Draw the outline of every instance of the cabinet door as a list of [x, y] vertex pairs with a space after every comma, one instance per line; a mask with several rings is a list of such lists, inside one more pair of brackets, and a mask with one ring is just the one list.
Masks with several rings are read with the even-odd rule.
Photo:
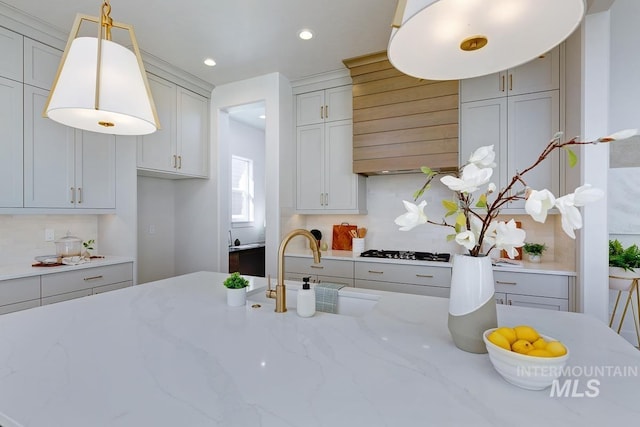
[[297, 196], [296, 205], [298, 210], [322, 210], [324, 207], [324, 188], [323, 184], [324, 176], [323, 172], [324, 164], [323, 150], [324, 136], [324, 124], [312, 125], [297, 128]]
[[507, 75], [506, 71], [468, 79], [460, 80], [460, 102], [464, 103], [466, 102], [490, 99], [507, 96], [507, 80], [506, 82]]
[[[553, 91], [509, 97], [508, 104], [508, 163], [507, 179], [519, 172], [532, 165], [552, 138], [555, 133], [559, 131], [559, 91]], [[529, 187], [538, 190], [549, 189], [554, 195], [558, 195], [560, 178], [559, 154], [556, 149], [549, 158], [540, 164], [533, 170], [522, 177]], [[524, 209], [524, 199], [510, 203], [509, 208]]]
[[559, 47], [556, 48], [545, 54], [538, 57], [527, 63], [509, 70], [507, 78], [508, 96], [559, 89], [560, 65], [560, 56]]
[[508, 305], [546, 309], [560, 311], [568, 311], [568, 300], [564, 299], [525, 295], [511, 294], [506, 294], [506, 299], [505, 303]]
[[339, 210], [356, 209], [358, 200], [357, 187], [357, 177], [352, 171], [352, 143], [353, 127], [351, 119], [343, 121], [326, 123], [325, 128], [324, 161], [325, 169], [324, 177], [325, 187], [325, 209], [332, 210]]
[[0, 143], [0, 183], [0, 207], [22, 207], [23, 203], [23, 89], [22, 83], [0, 77], [0, 128], [2, 132], [2, 143]]
[[24, 38], [24, 83], [44, 89], [50, 90], [54, 79], [57, 73], [58, 68], [62, 55], [61, 51], [28, 38]]
[[324, 91], [316, 91], [297, 95], [296, 98], [296, 104], [297, 108], [296, 113], [297, 118], [296, 123], [297, 126], [304, 126], [312, 124], [324, 123], [324, 106], [325, 104]]
[[25, 85], [24, 92], [24, 207], [70, 208], [75, 206], [74, 161], [74, 129], [42, 117], [42, 113], [49, 91]]
[[175, 172], [177, 163], [176, 142], [176, 85], [163, 79], [152, 75], [148, 75], [148, 79], [161, 127], [162, 128], [151, 134], [138, 137], [137, 148], [137, 168]]
[[206, 177], [208, 173], [208, 145], [209, 140], [208, 135], [208, 99], [182, 88], [177, 88], [177, 107], [178, 111], [177, 128], [177, 134], [178, 146], [177, 153], [178, 157], [177, 166], [179, 173], [194, 176]]
[[464, 103], [460, 106], [460, 164], [465, 164], [473, 152], [481, 146], [494, 145], [494, 150], [496, 154], [495, 162], [497, 166], [493, 171], [491, 181], [499, 187], [505, 185], [507, 168], [506, 166], [507, 156], [507, 98], [494, 99]]
[[116, 147], [115, 136], [111, 135], [77, 130], [76, 135], [75, 153], [76, 171], [75, 181], [76, 191], [76, 208], [91, 208], [100, 209], [115, 208], [116, 174]]
[[0, 62], [0, 76], [8, 78], [19, 82], [23, 82], [23, 36], [8, 30], [4, 28], [0, 27], [0, 56], [2, 59]]
[[325, 90], [325, 103], [324, 118], [327, 122], [332, 121], [351, 120], [353, 116], [353, 110], [352, 103], [353, 97], [351, 84], [348, 86], [343, 86]]

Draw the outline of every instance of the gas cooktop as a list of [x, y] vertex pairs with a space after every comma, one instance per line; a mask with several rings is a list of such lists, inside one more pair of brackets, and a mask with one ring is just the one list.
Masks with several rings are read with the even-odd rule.
[[361, 253], [361, 257], [383, 258], [392, 259], [413, 260], [426, 261], [449, 262], [450, 258], [450, 253], [444, 253], [419, 252], [413, 251], [403, 251], [373, 250], [368, 250]]

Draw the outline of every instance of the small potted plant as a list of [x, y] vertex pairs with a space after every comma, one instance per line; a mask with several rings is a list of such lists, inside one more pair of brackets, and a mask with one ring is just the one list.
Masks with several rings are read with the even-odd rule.
[[543, 253], [547, 248], [544, 243], [525, 243], [523, 247], [523, 251], [528, 254], [529, 261], [538, 263], [541, 261], [541, 257]]
[[241, 276], [238, 272], [233, 272], [223, 283], [227, 290], [227, 304], [230, 306], [242, 306], [246, 304], [246, 288], [249, 284], [249, 281]]
[[618, 239], [609, 241], [609, 285], [610, 289], [628, 291], [632, 284], [633, 279], [640, 278], [640, 250], [635, 243], [625, 249]]

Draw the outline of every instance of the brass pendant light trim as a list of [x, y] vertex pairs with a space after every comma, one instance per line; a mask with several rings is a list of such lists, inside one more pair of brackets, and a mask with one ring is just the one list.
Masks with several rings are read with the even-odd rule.
[[460, 45], [460, 49], [468, 52], [480, 50], [488, 44], [488, 40], [486, 36], [480, 35], [474, 35], [463, 40]]

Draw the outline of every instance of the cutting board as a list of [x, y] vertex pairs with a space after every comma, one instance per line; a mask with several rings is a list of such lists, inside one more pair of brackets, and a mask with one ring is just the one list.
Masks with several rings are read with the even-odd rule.
[[354, 225], [351, 225], [347, 223], [343, 223], [341, 224], [333, 226], [332, 247], [333, 250], [343, 250], [352, 251], [352, 239], [351, 230], [356, 231], [358, 226]]

